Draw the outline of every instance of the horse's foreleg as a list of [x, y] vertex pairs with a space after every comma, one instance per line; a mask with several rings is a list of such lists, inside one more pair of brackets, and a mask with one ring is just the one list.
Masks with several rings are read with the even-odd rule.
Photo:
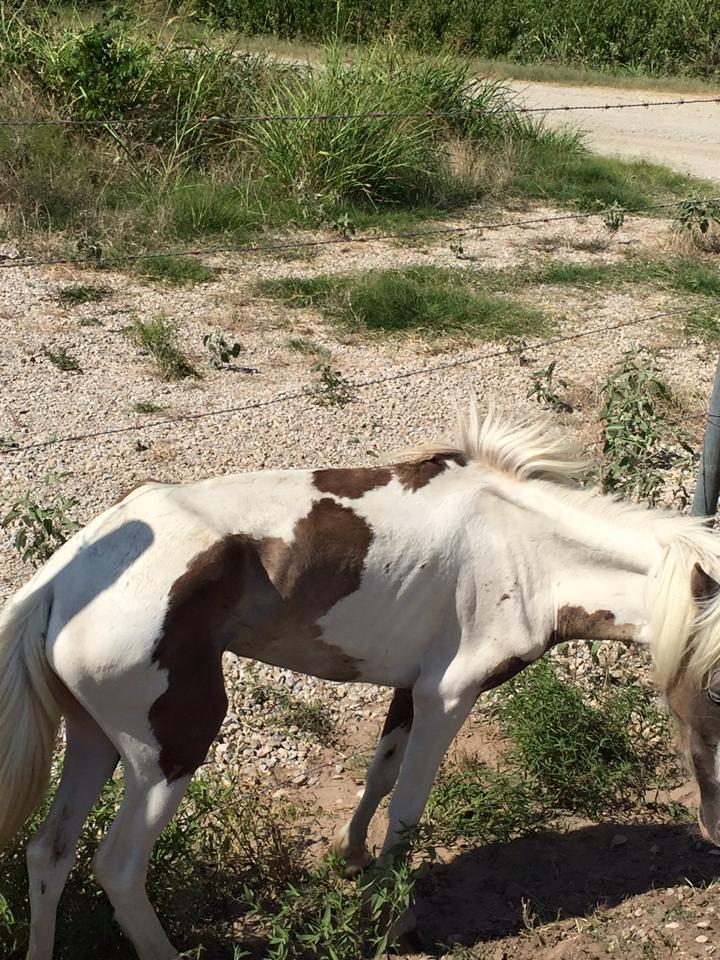
[[420, 680], [413, 689], [414, 716], [407, 747], [389, 810], [389, 824], [382, 850], [383, 855], [397, 847], [407, 845], [409, 832], [419, 823], [435, 778], [446, 751], [473, 707], [477, 691], [459, 685], [457, 690], [452, 690], [450, 678], [446, 673], [442, 683], [451, 689], [443, 692], [431, 683]]
[[28, 960], [48, 960], [52, 957], [57, 905], [76, 854], [76, 844], [83, 825], [104, 784], [112, 774], [119, 757], [118, 752], [92, 718], [74, 701], [66, 710], [66, 749], [61, 780], [49, 813], [27, 848], [31, 918], [28, 954]]
[[333, 852], [346, 861], [348, 875], [353, 875], [363, 869], [373, 859], [365, 846], [369, 824], [380, 802], [392, 789], [397, 779], [413, 721], [413, 708], [412, 691], [405, 689], [397, 689], [394, 694], [376, 751], [367, 772], [363, 795], [351, 819], [339, 831], [332, 845]]

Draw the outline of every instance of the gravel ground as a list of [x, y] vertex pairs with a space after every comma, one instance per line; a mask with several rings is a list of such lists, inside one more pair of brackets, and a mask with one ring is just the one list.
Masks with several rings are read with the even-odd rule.
[[[530, 345], [525, 367], [512, 356], [443, 367], [496, 348], [480, 342], [444, 343], [338, 334], [313, 309], [292, 310], [254, 295], [251, 284], [259, 278], [357, 271], [380, 267], [430, 263], [465, 270], [512, 266], [546, 254], [582, 262], [613, 261], [633, 252], [666, 257], [674, 242], [667, 221], [629, 218], [618, 241], [599, 254], [576, 250], [575, 244], [602, 232], [596, 220], [579, 217], [572, 221], [473, 234], [464, 239], [464, 253], [477, 259], [459, 261], [446, 240], [404, 244], [384, 242], [326, 247], [307, 259], [216, 256], [205, 261], [217, 271], [214, 281], [176, 289], [119, 272], [60, 267], [0, 271], [0, 379], [3, 385], [0, 436], [19, 445], [19, 450], [0, 450], [0, 491], [11, 498], [40, 485], [47, 470], [66, 472], [61, 490], [77, 499], [76, 517], [84, 522], [112, 503], [129, 485], [149, 477], [175, 482], [248, 469], [372, 463], [385, 454], [447, 433], [452, 427], [454, 400], [475, 392], [482, 402], [493, 396], [510, 410], [537, 409], [526, 397], [531, 371], [556, 359], [575, 409], [563, 418], [567, 428], [587, 443], [597, 441], [598, 384], [625, 349], [637, 344], [660, 348], [664, 371], [683, 402], [688, 429], [699, 439], [716, 362], [706, 344], [683, 337], [675, 319], [654, 320], [549, 346]], [[227, 771], [279, 786], [311, 790], [336, 779], [345, 796], [326, 803], [351, 806], [358, 788], [343, 772], [343, 764], [353, 753], [371, 751], [388, 701], [388, 693], [361, 685], [337, 685], [227, 658], [230, 710], [209, 759]], [[522, 294], [557, 322], [559, 334], [573, 334], [689, 304], [686, 299], [647, 288], [598, 291], [542, 287]], [[420, 369], [418, 374], [368, 386], [346, 407], [319, 408], [305, 397], [275, 401], [281, 394], [294, 393], [312, 382], [311, 361], [286, 346], [290, 336], [309, 336], [332, 352], [333, 362], [351, 380], [370, 380]], [[176, 320], [183, 345], [202, 372], [204, 379], [165, 383], [123, 332], [134, 319], [160, 315]], [[301, 730], [273, 725], [273, 705], [252, 694], [257, 687], [272, 686], [305, 701], [321, 701], [335, 720], [341, 737], [336, 752], [305, 738]], [[212, 330], [244, 345], [236, 364], [255, 373], [213, 369], [203, 351], [201, 337]], [[5, 535], [0, 556], [0, 595], [7, 596], [30, 575]], [[58, 304], [57, 292], [75, 282], [103, 284], [113, 290], [107, 301], [70, 307]], [[64, 347], [81, 362], [82, 373], [60, 372], [42, 352], [45, 346]], [[133, 414], [132, 404], [147, 400], [163, 406], [161, 415]], [[203, 416], [212, 410], [267, 402], [266, 406], [220, 416]], [[578, 647], [574, 670], [580, 677], [592, 669], [587, 652]], [[30, 445], [86, 433], [100, 435], [74, 442], [53, 443], [33, 449]], [[151, 427], [156, 418], [201, 415], [198, 419]], [[508, 956], [562, 957], [567, 954], [535, 953], [507, 953]], [[695, 956], [700, 954], [648, 953], [637, 957]], [[102, 435], [114, 427], [131, 427], [128, 432]], [[477, 954], [499, 960], [505, 953]]]

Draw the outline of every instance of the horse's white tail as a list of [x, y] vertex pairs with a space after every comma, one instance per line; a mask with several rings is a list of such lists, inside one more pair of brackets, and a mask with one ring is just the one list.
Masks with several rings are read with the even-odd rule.
[[39, 803], [47, 788], [60, 712], [58, 701], [59, 680], [52, 671], [46, 656], [45, 643], [52, 599], [52, 580], [35, 586], [32, 582], [11, 600], [0, 613], [0, 850], [7, 844]]

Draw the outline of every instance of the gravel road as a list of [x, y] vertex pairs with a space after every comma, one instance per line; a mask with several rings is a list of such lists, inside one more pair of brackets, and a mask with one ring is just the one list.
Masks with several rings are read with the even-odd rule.
[[[664, 163], [680, 171], [711, 179], [720, 184], [720, 103], [700, 103], [672, 106], [602, 111], [555, 112], [546, 114], [548, 124], [555, 127], [569, 124], [585, 133], [588, 146], [600, 153], [630, 158], [642, 158]], [[518, 101], [529, 107], [582, 106], [600, 103], [609, 104], [681, 99], [683, 95], [659, 90], [637, 90], [591, 86], [571, 87], [548, 83], [511, 81], [510, 86], [518, 94]], [[714, 92], [703, 94], [685, 94], [687, 98], [712, 97]]]

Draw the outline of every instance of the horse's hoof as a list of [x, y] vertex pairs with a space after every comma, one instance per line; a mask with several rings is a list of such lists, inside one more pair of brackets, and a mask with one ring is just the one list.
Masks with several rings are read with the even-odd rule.
[[341, 861], [341, 869], [344, 875], [349, 878], [355, 878], [373, 861], [373, 857], [365, 845], [350, 844], [348, 836], [348, 825], [345, 825], [338, 833], [330, 848], [330, 852]]

